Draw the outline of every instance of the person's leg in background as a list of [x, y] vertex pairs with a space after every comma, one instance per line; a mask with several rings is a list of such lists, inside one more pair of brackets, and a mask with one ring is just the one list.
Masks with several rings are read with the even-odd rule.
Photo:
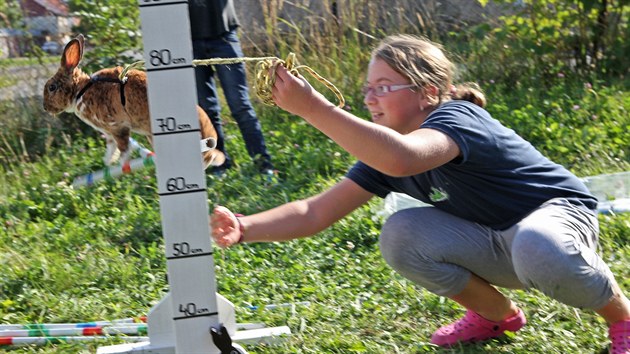
[[[237, 64], [223, 65], [217, 65], [216, 70], [227, 102], [233, 117], [238, 125], [245, 143], [248, 154], [250, 155], [259, 171], [263, 173], [272, 173], [273, 168], [270, 155], [268, 152], [262, 132], [261, 124], [251, 103], [247, 81], [245, 66], [242, 62]], [[242, 50], [235, 31], [227, 33], [222, 40], [213, 41], [217, 44], [212, 53], [213, 57], [219, 57], [226, 58], [243, 56]], [[219, 41], [222, 42], [219, 47]]]
[[[221, 108], [216, 86], [215, 73], [214, 68], [209, 65], [201, 65], [195, 67], [195, 72], [198, 102], [199, 106], [207, 113], [217, 133], [217, 143], [216, 148], [225, 154], [226, 160], [224, 164], [220, 166], [212, 168], [213, 173], [221, 173], [232, 165], [230, 157], [225, 148], [225, 134], [223, 128], [223, 124], [220, 115]], [[211, 55], [210, 50], [212, 47], [210, 40], [194, 40], [193, 44], [194, 58], [207, 58]]]

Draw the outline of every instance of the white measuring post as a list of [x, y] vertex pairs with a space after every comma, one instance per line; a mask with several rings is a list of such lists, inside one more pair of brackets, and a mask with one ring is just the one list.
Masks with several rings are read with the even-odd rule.
[[[216, 292], [213, 253], [210, 233], [205, 171], [200, 146], [201, 137], [196, 107], [197, 98], [188, 8], [188, 2], [184, 0], [139, 0], [143, 37], [145, 67], [147, 71], [149, 108], [150, 112], [163, 234], [165, 241], [168, 277], [170, 291], [147, 315], [149, 342], [133, 343], [102, 347], [97, 350], [97, 354], [132, 353], [155, 354], [220, 354], [219, 343], [225, 353], [246, 353], [242, 347], [235, 343], [225, 349], [226, 331], [228, 341], [232, 340], [247, 343], [263, 343], [272, 344], [278, 337], [290, 334], [290, 329], [285, 326], [237, 331], [233, 304]], [[215, 345], [210, 329], [218, 329], [222, 324], [225, 328], [223, 340]]]
[[150, 353], [188, 353], [215, 354], [220, 352], [213, 342], [209, 328], [219, 326], [219, 313], [217, 305], [213, 255], [208, 218], [209, 213], [204, 168], [199, 146], [201, 138], [196, 108], [197, 100], [188, 9], [188, 2], [179, 0], [139, 0], [143, 37], [145, 66], [147, 71], [148, 95], [156, 163], [157, 181], [166, 253], [170, 293], [149, 315], [149, 327], [153, 323], [157, 332], [162, 332], [145, 352]]
[[139, 0], [143, 37], [145, 66], [147, 71], [149, 103], [155, 152], [157, 156], [157, 182], [166, 252], [176, 353], [219, 353], [212, 340], [210, 328], [219, 325], [212, 246], [209, 226], [206, 181], [199, 143], [201, 138], [196, 107], [197, 99], [188, 9], [188, 1], [148, 0]]

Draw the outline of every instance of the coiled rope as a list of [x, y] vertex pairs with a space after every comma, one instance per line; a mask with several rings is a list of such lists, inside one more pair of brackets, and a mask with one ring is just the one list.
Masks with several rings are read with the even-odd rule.
[[[334, 93], [338, 101], [338, 107], [342, 108], [345, 104], [345, 99], [337, 87], [328, 80], [320, 75], [310, 67], [305, 65], [298, 65], [295, 53], [290, 53], [285, 60], [275, 57], [250, 57], [228, 58], [196, 59], [192, 61], [193, 66], [216, 65], [225, 65], [249, 62], [256, 62], [255, 75], [255, 90], [256, 94], [265, 105], [275, 106], [272, 96], [272, 89], [275, 83], [276, 77], [276, 69], [278, 65], [283, 65], [293, 75], [298, 76], [300, 70], [304, 70]], [[129, 70], [143, 68], [145, 63], [142, 61], [138, 61], [126, 66], [121, 73], [119, 78], [123, 81]]]

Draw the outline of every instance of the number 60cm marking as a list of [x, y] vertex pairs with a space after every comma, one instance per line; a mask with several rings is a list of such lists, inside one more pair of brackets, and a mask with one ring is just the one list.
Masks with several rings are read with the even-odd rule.
[[184, 177], [176, 177], [174, 178], [169, 178], [166, 182], [166, 189], [171, 192], [188, 190], [189, 189], [195, 189], [200, 188], [198, 184], [187, 184]]

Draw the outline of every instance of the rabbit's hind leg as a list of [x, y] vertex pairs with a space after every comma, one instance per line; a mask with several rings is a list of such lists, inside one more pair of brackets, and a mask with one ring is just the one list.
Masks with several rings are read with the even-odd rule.
[[108, 166], [113, 164], [119, 159], [120, 155], [120, 150], [118, 149], [116, 141], [113, 136], [109, 135], [110, 134], [105, 134], [106, 144], [106, 150], [105, 154], [103, 158], [104, 163]]
[[113, 136], [115, 140], [117, 148], [120, 152], [120, 163], [124, 164], [130, 161], [131, 157], [132, 150], [130, 148], [129, 140], [131, 131], [129, 127], [121, 127]]

